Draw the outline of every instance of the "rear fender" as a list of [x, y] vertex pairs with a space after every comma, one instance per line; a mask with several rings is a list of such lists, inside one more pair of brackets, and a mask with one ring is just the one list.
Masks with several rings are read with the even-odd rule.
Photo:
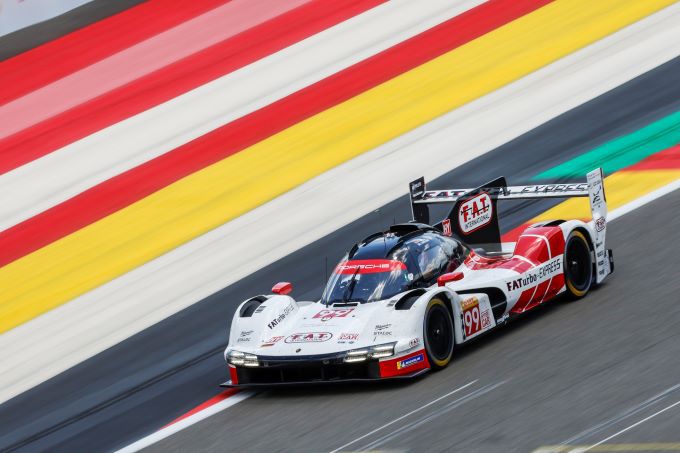
[[598, 238], [604, 238], [603, 231], [597, 231], [595, 223], [592, 221], [587, 223], [579, 220], [570, 220], [560, 225], [563, 231], [565, 241], [574, 230], [578, 230], [584, 234], [588, 240], [591, 251], [591, 255], [594, 265], [595, 284], [601, 283], [612, 271], [610, 260], [610, 251], [605, 248], [605, 243]]

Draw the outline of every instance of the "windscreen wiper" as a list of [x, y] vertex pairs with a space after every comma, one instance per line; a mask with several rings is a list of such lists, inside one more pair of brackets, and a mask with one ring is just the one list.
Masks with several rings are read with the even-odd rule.
[[356, 284], [356, 276], [361, 268], [362, 267], [358, 266], [347, 286], [343, 295], [343, 302], [348, 302], [350, 297], [352, 296], [353, 291]]

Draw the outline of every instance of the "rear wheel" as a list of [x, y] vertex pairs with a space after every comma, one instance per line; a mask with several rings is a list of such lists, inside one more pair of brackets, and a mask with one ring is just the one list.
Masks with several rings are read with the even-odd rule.
[[573, 231], [569, 236], [566, 242], [564, 260], [564, 270], [567, 293], [572, 299], [577, 299], [586, 295], [592, 285], [593, 275], [593, 266], [590, 249], [586, 238], [580, 231]]
[[433, 370], [437, 370], [445, 368], [450, 361], [453, 353], [454, 343], [454, 334], [452, 318], [450, 313], [444, 302], [434, 297], [428, 304], [425, 315], [424, 324], [424, 339], [427, 356]]

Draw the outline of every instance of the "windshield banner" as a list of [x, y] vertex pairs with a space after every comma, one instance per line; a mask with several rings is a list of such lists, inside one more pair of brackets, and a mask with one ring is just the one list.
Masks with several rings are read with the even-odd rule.
[[402, 261], [379, 259], [372, 260], [356, 260], [344, 261], [338, 264], [333, 272], [336, 274], [365, 274], [385, 272], [391, 272], [397, 270], [406, 270], [406, 266]]

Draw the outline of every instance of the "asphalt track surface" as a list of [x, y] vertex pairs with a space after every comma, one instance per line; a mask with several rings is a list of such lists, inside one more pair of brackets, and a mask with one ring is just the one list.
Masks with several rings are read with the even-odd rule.
[[[349, 446], [346, 450], [524, 452], [572, 439], [571, 445], [591, 445], [680, 400], [680, 388], [618, 423], [592, 430], [595, 426], [615, 418], [680, 383], [680, 311], [677, 246], [680, 236], [680, 192], [674, 192], [610, 224], [608, 243], [614, 248], [617, 268], [611, 279], [581, 301], [551, 304], [458, 351], [450, 367], [409, 383], [367, 386], [342, 386], [271, 390], [257, 395], [153, 446], [150, 451], [331, 451], [475, 380], [473, 384]], [[611, 443], [680, 442], [677, 426], [680, 419], [680, 407], [676, 406]]]
[[[675, 194], [613, 222], [608, 243], [614, 248], [617, 270], [609, 282], [585, 300], [574, 304], [553, 304], [496, 333], [461, 350], [453, 367], [420, 380], [401, 385], [324, 387], [265, 392], [160, 443], [157, 449], [202, 450], [331, 450], [477, 378], [473, 385], [402, 421], [407, 424], [441, 409], [439, 414], [407, 432], [375, 445], [367, 445], [402, 425], [396, 424], [346, 449], [377, 448], [478, 451], [508, 451], [509, 444], [522, 451], [560, 442], [679, 382], [676, 324], [678, 308], [677, 253], [680, 195]], [[323, 287], [326, 255], [330, 268], [353, 242], [396, 221], [408, 221], [409, 211], [406, 195], [326, 237], [286, 257], [168, 319], [0, 406], [0, 448], [60, 451], [107, 450], [123, 446], [159, 428], [219, 392], [216, 385], [225, 380], [226, 369], [221, 356], [233, 310], [247, 296], [268, 292], [273, 282], [290, 279], [295, 285], [294, 295], [300, 300], [317, 298]], [[512, 183], [523, 183], [534, 175], [621, 134], [625, 134], [680, 108], [680, 59], [676, 59], [618, 88], [433, 181], [431, 187], [470, 186], [503, 173]], [[547, 209], [553, 202], [509, 204], [501, 213], [506, 230]], [[679, 414], [673, 408], [658, 416], [660, 420]], [[675, 435], [670, 428], [652, 439], [660, 442], [662, 437]], [[580, 442], [599, 439], [575, 439]]]

